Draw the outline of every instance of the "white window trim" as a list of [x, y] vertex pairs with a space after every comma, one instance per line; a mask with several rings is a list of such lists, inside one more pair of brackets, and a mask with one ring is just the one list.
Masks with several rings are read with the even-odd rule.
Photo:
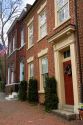
[[55, 10], [54, 8], [55, 14], [55, 25], [54, 29], [58, 28], [60, 26], [66, 22], [71, 18], [70, 15], [70, 9], [69, 4], [69, 0], [68, 1], [68, 5], [69, 13], [69, 17], [61, 23], [59, 25], [58, 22], [57, 9], [57, 7], [56, 0], [54, 0], [54, 4], [55, 8], [54, 6]]
[[22, 47], [21, 45], [21, 47], [16, 50], [18, 50], [22, 49], [26, 44], [24, 43]]
[[4, 86], [7, 86], [18, 85], [21, 83], [19, 82], [20, 83], [15, 83], [7, 84]]
[[32, 17], [27, 24], [28, 28], [30, 24], [34, 21], [34, 17]]
[[41, 62], [43, 58], [47, 57], [47, 55], [42, 56], [44, 57], [39, 58], [39, 67], [40, 79], [40, 87], [38, 93], [44, 93], [44, 90], [42, 82], [42, 74], [41, 76], [42, 73]]
[[27, 63], [29, 63], [33, 62], [34, 58], [33, 56], [31, 57], [30, 57], [27, 59]]
[[38, 57], [40, 57], [46, 55], [48, 52], [48, 48], [42, 50], [38, 53]]
[[[28, 81], [30, 80], [30, 65], [33, 64], [34, 67], [34, 62], [32, 61], [28, 63]], [[33, 69], [33, 70], [35, 70]], [[33, 72], [34, 72], [34, 71]]]
[[[43, 5], [41, 5], [40, 9], [37, 11], [37, 14], [38, 14], [38, 40], [37, 41], [39, 42], [41, 39], [43, 39], [45, 36], [47, 36], [47, 31], [46, 31], [46, 34], [42, 38], [40, 37], [40, 14], [44, 11], [47, 12], [46, 8], [47, 0], [45, 2]], [[47, 25], [47, 19], [46, 19], [46, 25]], [[47, 18], [47, 17], [46, 17]]]
[[47, 3], [47, 0], [40, 6], [40, 7], [38, 11], [37, 12], [38, 15], [45, 7]]

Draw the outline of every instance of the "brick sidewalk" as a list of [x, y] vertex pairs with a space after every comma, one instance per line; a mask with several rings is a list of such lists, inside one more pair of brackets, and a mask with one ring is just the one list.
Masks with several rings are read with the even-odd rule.
[[3, 101], [5, 102], [0, 102], [0, 125], [83, 125], [83, 121], [71, 121], [69, 122], [58, 117], [50, 113], [46, 113], [44, 110], [44, 107], [39, 105], [37, 106], [33, 106], [30, 104], [26, 103], [28, 102], [11, 101], [13, 102], [9, 101], [11, 102]]

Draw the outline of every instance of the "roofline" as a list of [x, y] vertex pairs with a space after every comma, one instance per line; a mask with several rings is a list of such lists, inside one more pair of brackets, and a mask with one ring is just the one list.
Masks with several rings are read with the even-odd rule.
[[[34, 0], [36, 1], [32, 4], [34, 5], [27, 4], [25, 8], [23, 10], [19, 17], [15, 19], [11, 26], [10, 27], [7, 33], [8, 35], [10, 33], [14, 26], [17, 22], [18, 21], [19, 21], [25, 18], [33, 8], [39, 0]], [[30, 6], [30, 7], [29, 8], [29, 6]]]
[[15, 18], [15, 19], [11, 25], [7, 32], [7, 34], [9, 34], [15, 25], [18, 21], [18, 18]]
[[15, 19], [11, 25], [7, 32], [7, 34], [9, 34], [17, 22], [23, 19], [26, 15], [31, 7], [30, 3], [29, 5], [28, 3], [21, 13], [19, 17], [15, 18]]

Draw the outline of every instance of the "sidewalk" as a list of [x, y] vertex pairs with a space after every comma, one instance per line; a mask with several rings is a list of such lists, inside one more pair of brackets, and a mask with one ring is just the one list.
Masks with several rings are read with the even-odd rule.
[[61, 118], [50, 113], [46, 113], [44, 110], [44, 107], [39, 105], [38, 106], [34, 106], [30, 104], [28, 104], [28, 102], [12, 101], [4, 101], [6, 102], [1, 101], [0, 104], [0, 125], [83, 125], [83, 121], [67, 121]]
[[5, 96], [6, 96], [4, 92], [0, 92], [0, 101], [4, 101], [5, 100]]

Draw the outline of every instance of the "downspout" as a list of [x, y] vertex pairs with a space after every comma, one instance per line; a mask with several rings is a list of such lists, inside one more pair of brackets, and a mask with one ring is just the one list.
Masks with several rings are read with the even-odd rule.
[[78, 10], [77, 3], [78, 5], [77, 1], [79, 0], [74, 0], [75, 4], [75, 15], [76, 25], [76, 29], [77, 39], [77, 43], [78, 57], [79, 65], [80, 79], [80, 102], [83, 103], [83, 84], [82, 75], [81, 62], [80, 49], [79, 36], [78, 22], [78, 17], [77, 10]]

